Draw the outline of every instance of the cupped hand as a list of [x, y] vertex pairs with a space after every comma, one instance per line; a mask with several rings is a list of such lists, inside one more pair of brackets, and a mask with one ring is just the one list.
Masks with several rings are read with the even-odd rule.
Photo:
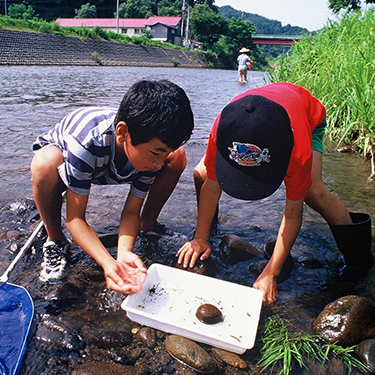
[[107, 287], [110, 289], [117, 291], [124, 294], [134, 294], [140, 292], [147, 275], [147, 270], [140, 258], [135, 254], [129, 251], [127, 251], [121, 258], [114, 261], [104, 269]]
[[254, 284], [253, 286], [254, 288], [262, 291], [263, 293], [263, 303], [267, 305], [269, 305], [273, 304], [276, 300], [277, 291], [277, 287], [276, 278], [271, 276], [261, 274], [257, 279]]
[[194, 239], [184, 244], [175, 255], [178, 257], [178, 263], [183, 265], [185, 268], [189, 266], [194, 267], [196, 261], [199, 257], [201, 253], [202, 254], [200, 258], [202, 260], [207, 259], [211, 253], [211, 249], [208, 241], [201, 239]]

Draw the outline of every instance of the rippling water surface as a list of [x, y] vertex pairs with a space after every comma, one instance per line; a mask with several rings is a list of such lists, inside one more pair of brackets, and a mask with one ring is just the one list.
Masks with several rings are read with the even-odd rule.
[[[1, 274], [13, 258], [13, 251], [19, 232], [23, 235], [21, 242], [27, 237], [30, 223], [22, 214], [31, 215], [29, 210], [20, 206], [33, 202], [24, 199], [32, 198], [29, 167], [32, 156], [31, 145], [36, 136], [48, 129], [73, 109], [84, 106], [97, 105], [118, 106], [126, 90], [135, 82], [141, 79], [169, 79], [182, 87], [190, 98], [195, 118], [195, 128], [193, 136], [186, 146], [188, 166], [171, 198], [160, 215], [160, 220], [170, 228], [187, 236], [191, 235], [194, 230], [196, 211], [192, 174], [193, 168], [203, 155], [209, 130], [215, 117], [233, 96], [252, 86], [262, 86], [266, 81], [265, 74], [253, 72], [253, 83], [245, 86], [238, 84], [236, 71], [188, 69], [117, 67], [0, 67], [0, 135], [1, 139], [0, 222], [1, 227], [0, 258]], [[328, 303], [345, 293], [330, 281], [330, 276], [339, 265], [339, 255], [326, 223], [312, 211], [306, 208], [303, 226], [292, 253], [296, 265], [290, 278], [279, 286], [278, 302], [271, 308], [264, 309], [262, 314], [276, 313], [299, 323], [300, 328], [309, 330], [314, 317]], [[256, 277], [249, 272], [249, 264], [245, 262], [234, 266], [227, 266], [221, 263], [217, 256], [219, 239], [226, 234], [235, 234], [244, 238], [261, 250], [268, 239], [276, 235], [283, 211], [284, 191], [281, 187], [275, 194], [258, 202], [247, 202], [231, 199], [224, 194], [220, 203], [220, 231], [214, 239], [214, 257], [219, 271], [217, 277], [251, 286]], [[351, 211], [365, 211], [375, 216], [374, 183], [368, 180], [369, 166], [356, 156], [332, 152], [324, 154], [324, 178], [330, 189], [339, 195]], [[116, 227], [127, 190], [126, 186], [93, 187], [87, 216], [90, 223], [100, 234]], [[26, 261], [21, 261], [12, 274], [12, 280], [28, 288], [34, 298], [38, 314], [44, 313], [46, 290], [38, 284], [37, 277], [39, 270], [40, 255], [33, 253]], [[49, 356], [39, 348], [34, 339], [31, 343], [22, 374], [43, 374]], [[97, 285], [93, 282], [91, 286], [93, 291], [92, 302], [100, 312], [117, 310], [121, 298], [106, 295], [103, 284]], [[354, 287], [352, 292], [373, 298], [375, 274], [372, 270], [367, 278]], [[302, 259], [319, 259], [324, 265], [319, 269], [307, 269]], [[78, 266], [71, 274], [78, 278], [83, 276]], [[73, 314], [64, 319], [75, 319]]]

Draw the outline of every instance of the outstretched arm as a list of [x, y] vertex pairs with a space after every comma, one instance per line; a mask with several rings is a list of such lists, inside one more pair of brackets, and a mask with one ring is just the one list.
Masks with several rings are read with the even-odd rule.
[[198, 210], [197, 227], [195, 235], [195, 239], [184, 244], [178, 251], [176, 255], [178, 258], [178, 263], [182, 263], [184, 267], [188, 266], [193, 267], [200, 254], [202, 254], [200, 259], [203, 260], [209, 257], [211, 250], [209, 243], [211, 226], [217, 207], [221, 194], [221, 189], [217, 181], [207, 178], [204, 182], [200, 191]]
[[254, 283], [254, 288], [261, 290], [263, 293], [263, 303], [270, 304], [276, 301], [277, 285], [276, 280], [294, 243], [302, 224], [303, 204], [304, 199], [293, 201], [287, 199], [286, 201], [284, 213], [273, 254], [267, 265]]
[[[66, 226], [69, 231], [80, 247], [97, 261], [103, 268], [108, 287], [125, 294], [132, 294], [141, 290], [143, 282], [146, 276], [146, 270], [141, 260], [138, 256], [131, 252], [136, 236], [138, 232], [135, 228], [139, 228], [139, 218], [132, 223], [129, 233], [134, 235], [133, 239], [129, 236], [122, 247], [128, 249], [127, 253], [123, 258], [115, 260], [101, 242], [95, 232], [86, 221], [85, 214], [88, 200], [88, 196], [81, 196], [67, 189], [67, 213]], [[122, 238], [120, 228], [119, 233], [119, 245]], [[141, 199], [138, 203], [139, 207], [143, 204]]]

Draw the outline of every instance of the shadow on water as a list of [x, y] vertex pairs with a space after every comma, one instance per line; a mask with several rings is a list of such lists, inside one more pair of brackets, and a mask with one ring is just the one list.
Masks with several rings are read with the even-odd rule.
[[[28, 166], [32, 156], [30, 148], [35, 136], [51, 126], [70, 110], [83, 105], [117, 105], [126, 89], [139, 78], [170, 79], [185, 89], [192, 103], [196, 125], [192, 139], [186, 146], [189, 164], [172, 196], [158, 219], [179, 235], [172, 237], [164, 237], [152, 243], [137, 239], [135, 250], [148, 266], [155, 262], [171, 265], [180, 246], [192, 236], [195, 228], [196, 206], [192, 178], [193, 168], [203, 155], [210, 126], [220, 110], [233, 96], [245, 89], [237, 83], [236, 72], [204, 70], [131, 68], [15, 68], [0, 68], [0, 74], [10, 79], [0, 94], [0, 132], [4, 141], [1, 168], [0, 221], [0, 274], [4, 271], [31, 232], [38, 217], [31, 196]], [[19, 262], [11, 275], [11, 281], [27, 288], [33, 298], [36, 310], [34, 329], [20, 374], [69, 374], [87, 362], [117, 362], [136, 374], [192, 373], [163, 353], [164, 334], [159, 333], [154, 347], [149, 347], [131, 332], [139, 325], [130, 321], [119, 307], [124, 297], [106, 289], [102, 270], [95, 261], [78, 248], [72, 250], [70, 258], [70, 272], [66, 282], [50, 285], [41, 283], [38, 278], [41, 260], [41, 249], [45, 236], [42, 232], [29, 251]], [[341, 258], [327, 224], [314, 212], [306, 207], [302, 229], [292, 251], [294, 266], [289, 279], [279, 284], [277, 303], [270, 307], [263, 307], [255, 348], [242, 355], [249, 365], [248, 373], [254, 373], [259, 354], [262, 325], [268, 316], [275, 314], [287, 319], [299, 329], [311, 332], [312, 323], [324, 306], [341, 296], [349, 294], [359, 294], [373, 300], [375, 269], [356, 285], [343, 285], [335, 282], [335, 274], [341, 263]], [[219, 224], [217, 233], [213, 237], [213, 250], [212, 259], [215, 277], [251, 287], [266, 263], [263, 255], [235, 264], [229, 264], [221, 259], [219, 245], [223, 235], [234, 234], [250, 242], [261, 252], [268, 240], [276, 236], [284, 206], [284, 190], [282, 186], [274, 195], [257, 202], [246, 202], [232, 199], [224, 194], [220, 202]], [[339, 195], [351, 211], [365, 211], [375, 216], [374, 182], [368, 181], [369, 167], [358, 157], [348, 154], [328, 153], [323, 156], [324, 178], [330, 190]], [[115, 235], [121, 209], [128, 191], [128, 186], [94, 187], [90, 197], [87, 219], [99, 235]], [[254, 84], [263, 85], [265, 76], [253, 71]], [[109, 243], [109, 250], [116, 257], [116, 248]], [[121, 337], [110, 336], [111, 332], [123, 333]], [[295, 370], [295, 374], [305, 374], [307, 370]], [[21, 119], [21, 125], [15, 126], [15, 119]], [[331, 373], [340, 374], [343, 370], [339, 368]]]

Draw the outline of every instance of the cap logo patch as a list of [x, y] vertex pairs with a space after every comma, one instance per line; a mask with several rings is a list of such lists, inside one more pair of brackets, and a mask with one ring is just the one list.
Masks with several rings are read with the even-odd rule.
[[227, 148], [230, 150], [229, 159], [233, 160], [241, 166], [251, 167], [252, 166], [260, 166], [262, 162], [270, 163], [270, 155], [268, 155], [269, 149], [266, 148], [262, 150], [257, 146], [252, 144], [236, 142], [232, 142], [233, 148], [229, 147]]

